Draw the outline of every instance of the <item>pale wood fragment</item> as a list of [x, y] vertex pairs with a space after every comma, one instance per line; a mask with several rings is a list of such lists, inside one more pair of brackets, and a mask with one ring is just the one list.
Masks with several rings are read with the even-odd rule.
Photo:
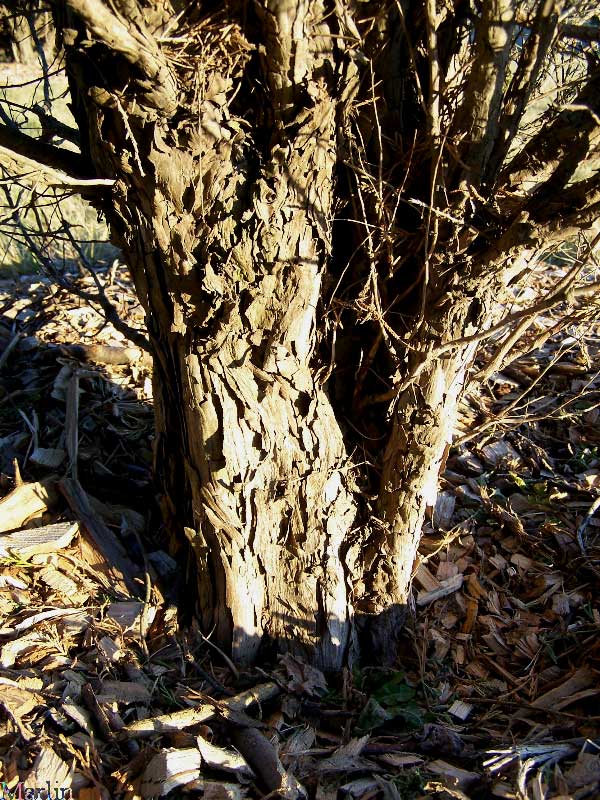
[[46, 448], [36, 447], [30, 457], [30, 461], [36, 464], [52, 469], [58, 468], [64, 461], [66, 454], [64, 450], [60, 448]]
[[95, 344], [90, 345], [84, 344], [73, 344], [69, 345], [62, 345], [61, 350], [77, 358], [103, 364], [112, 365], [136, 365], [140, 364], [149, 368], [152, 366], [152, 361], [151, 356], [140, 348], [134, 347], [124, 347]]
[[42, 697], [34, 692], [21, 688], [18, 686], [3, 686], [0, 695], [0, 704], [12, 718], [18, 727], [23, 737], [26, 741], [30, 740], [35, 736], [26, 722], [22, 719], [36, 707], [44, 702]]
[[434, 527], [443, 529], [447, 529], [450, 527], [456, 503], [456, 499], [453, 492], [440, 492], [437, 497], [435, 506], [432, 517]]
[[462, 721], [466, 720], [473, 710], [473, 705], [460, 700], [456, 700], [448, 710], [448, 713]]
[[79, 524], [75, 522], [61, 522], [37, 528], [20, 530], [6, 535], [0, 535], [0, 552], [12, 553], [23, 558], [30, 558], [31, 556], [48, 553], [53, 553], [68, 546], [79, 529]]
[[65, 575], [49, 563], [40, 573], [39, 577], [45, 584], [55, 591], [69, 598], [74, 598], [78, 596], [84, 600], [89, 596], [87, 593], [80, 593], [78, 585], [69, 577]]
[[124, 639], [138, 639], [141, 637], [143, 624], [151, 624], [154, 619], [157, 609], [153, 606], [146, 606], [142, 601], [122, 601], [112, 603], [108, 606], [107, 618], [113, 620], [121, 629]]
[[457, 574], [457, 575], [442, 582], [440, 587], [431, 591], [419, 592], [417, 596], [417, 605], [424, 606], [455, 592], [462, 586], [464, 578], [463, 574]]
[[109, 703], [118, 702], [127, 704], [132, 703], [146, 703], [150, 701], [151, 697], [150, 693], [146, 687], [138, 683], [123, 681], [111, 681], [102, 681], [101, 690], [97, 697], [98, 703]]
[[[12, 667], [20, 656], [29, 651], [34, 651], [44, 645], [44, 639], [40, 634], [32, 633], [4, 644], [0, 650], [0, 666], [6, 669]], [[12, 629], [7, 630], [4, 628], [2, 632], [14, 633]]]
[[414, 578], [422, 587], [427, 592], [435, 591], [440, 588], [441, 584], [439, 580], [431, 573], [424, 563], [420, 563], [415, 573]]
[[140, 572], [128, 557], [121, 543], [108, 527], [93, 512], [86, 494], [79, 482], [73, 479], [65, 478], [60, 482], [59, 487], [74, 513], [80, 521], [83, 527], [83, 534], [103, 558], [105, 562], [105, 568], [108, 574], [114, 581], [114, 586], [125, 593], [140, 594], [140, 587], [133, 578]]
[[202, 737], [198, 737], [197, 742], [198, 749], [202, 757], [202, 763], [211, 768], [216, 769], [235, 774], [241, 777], [251, 778], [254, 777], [254, 773], [243, 756], [233, 750], [220, 747], [212, 744]]
[[432, 772], [440, 776], [447, 787], [455, 787], [459, 789], [466, 789], [481, 779], [480, 774], [462, 769], [439, 759], [427, 764], [427, 769]]
[[[49, 796], [53, 795], [56, 789], [70, 789], [72, 781], [72, 767], [69, 767], [50, 747], [43, 747], [35, 760], [33, 767], [26, 778], [26, 786], [43, 787], [49, 786], [51, 790]], [[69, 794], [65, 792], [62, 796], [66, 796]]]
[[56, 503], [58, 499], [56, 488], [57, 476], [52, 476], [41, 482], [24, 484], [16, 488], [8, 495], [0, 501], [0, 533], [14, 530], [23, 526], [31, 518], [40, 516]]
[[246, 795], [242, 788], [236, 784], [213, 781], [209, 781], [202, 779], [196, 779], [185, 785], [188, 791], [202, 791], [203, 800], [242, 800]]
[[582, 667], [577, 670], [566, 680], [556, 687], [541, 695], [532, 702], [533, 707], [543, 709], [554, 709], [559, 710], [566, 707], [577, 699], [576, 694], [598, 683], [598, 673], [588, 667]]
[[141, 793], [143, 798], [151, 798], [165, 795], [177, 787], [182, 786], [199, 777], [201, 762], [201, 755], [195, 747], [178, 750], [173, 749], [161, 751], [153, 758], [145, 769], [141, 786]]
[[56, 608], [37, 613], [23, 620], [14, 627], [14, 631], [18, 633], [28, 630], [42, 622], [76, 616], [91, 619], [85, 612], [85, 609], [78, 607], [70, 608]]

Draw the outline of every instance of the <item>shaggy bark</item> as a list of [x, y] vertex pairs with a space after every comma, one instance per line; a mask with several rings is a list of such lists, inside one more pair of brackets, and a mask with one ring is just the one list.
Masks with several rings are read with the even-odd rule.
[[[197, 99], [196, 118], [174, 129], [163, 121], [171, 111], [173, 82], [157, 48], [141, 67], [152, 77], [152, 94], [143, 93], [144, 108], [137, 113], [97, 86], [84, 110], [92, 157], [101, 173], [117, 177], [116, 201], [110, 217], [146, 310], [155, 363], [157, 479], [163, 490], [163, 506], [175, 547], [181, 550], [184, 531], [195, 560], [200, 621], [243, 662], [253, 659], [264, 636], [283, 646], [290, 641], [305, 647], [316, 661], [332, 669], [347, 660], [351, 639], [351, 576], [347, 539], [357, 512], [349, 481], [349, 461], [339, 426], [311, 363], [318, 332], [315, 319], [322, 279], [330, 252], [336, 129], [335, 104], [320, 73], [331, 58], [331, 40], [318, 35], [323, 9], [314, 4], [291, 8], [274, 3], [264, 9], [260, 23], [267, 44], [261, 68], [269, 83], [273, 130], [261, 165], [242, 122], [229, 113], [227, 99], [235, 90], [232, 78], [213, 73]], [[95, 36], [109, 43], [129, 63], [134, 49], [125, 24], [108, 26], [108, 9], [85, 3], [85, 16], [77, 3], [71, 6]], [[290, 75], [304, 82], [310, 106], [298, 113], [297, 87]], [[73, 61], [74, 80], [86, 83], [85, 65]], [[142, 28], [135, 33], [140, 41], [149, 34]], [[242, 47], [251, 49], [234, 29]]]
[[[97, 196], [127, 261], [146, 314], [154, 361], [156, 424], [156, 475], [171, 546], [183, 562], [188, 554], [201, 624], [242, 663], [254, 659], [262, 642], [302, 651], [324, 668], [338, 668], [362, 650], [371, 660], [391, 660], [409, 600], [410, 582], [425, 513], [435, 502], [438, 478], [451, 444], [459, 401], [482, 337], [499, 321], [508, 285], [526, 270], [563, 225], [586, 225], [598, 201], [598, 176], [574, 184], [566, 139], [570, 125], [581, 122], [576, 158], [588, 163], [598, 142], [594, 67], [572, 110], [559, 110], [507, 165], [509, 147], [559, 30], [560, 3], [540, 2], [512, 72], [519, 35], [514, 2], [499, 0], [486, 5], [482, 15], [418, 0], [400, 4], [272, 0], [188, 9], [185, 23], [165, 2], [55, 0], [57, 26], [62, 33], [81, 144], [80, 173], [115, 182], [111, 197]], [[548, 215], [537, 202], [558, 180], [565, 190]], [[11, 130], [0, 129], [2, 145], [11, 139]], [[47, 158], [68, 168], [53, 149]], [[537, 191], [520, 185], [528, 175]]]

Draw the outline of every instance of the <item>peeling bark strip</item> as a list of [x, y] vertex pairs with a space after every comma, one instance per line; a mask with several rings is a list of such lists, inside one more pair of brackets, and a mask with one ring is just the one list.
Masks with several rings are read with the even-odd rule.
[[[518, 28], [513, 0], [494, 0], [478, 9], [422, 0], [379, 2], [284, 0], [190, 4], [182, 16], [165, 0], [52, 0], [66, 52], [74, 112], [80, 133], [81, 156], [74, 157], [0, 128], [1, 145], [114, 187], [112, 196], [97, 194], [128, 263], [146, 315], [154, 363], [157, 480], [173, 552], [193, 558], [189, 571], [202, 624], [239, 662], [254, 659], [262, 643], [304, 651], [321, 666], [333, 670], [352, 659], [361, 640], [368, 658], [391, 660], [409, 597], [412, 567], [426, 509], [434, 505], [438, 478], [451, 443], [459, 401], [480, 341], [498, 323], [507, 289], [564, 229], [590, 223], [597, 213], [600, 173], [575, 181], [574, 163], [591, 165], [598, 144], [597, 67], [590, 66], [573, 108], [551, 109], [515, 154], [510, 147], [566, 24], [560, 0], [533, 2], [530, 35]], [[576, 159], [564, 144], [576, 140]]]

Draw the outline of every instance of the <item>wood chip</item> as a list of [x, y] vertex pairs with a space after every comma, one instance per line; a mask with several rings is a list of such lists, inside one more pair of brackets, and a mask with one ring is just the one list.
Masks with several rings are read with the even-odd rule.
[[146, 703], [150, 701], [151, 697], [150, 693], [146, 687], [137, 683], [122, 681], [111, 681], [102, 681], [101, 690], [97, 697], [98, 703], [111, 703], [116, 702], [128, 704], [131, 703]]
[[86, 494], [78, 481], [66, 478], [60, 482], [59, 487], [75, 515], [81, 522], [84, 536], [91, 542], [105, 561], [105, 567], [114, 582], [114, 586], [124, 593], [132, 593], [137, 596], [141, 591], [141, 585], [135, 582], [135, 576], [140, 573], [128, 557], [124, 548], [112, 531], [93, 512]]
[[281, 691], [279, 685], [273, 682], [269, 682], [246, 691], [218, 703], [214, 702], [204, 704], [188, 709], [137, 721], [126, 726], [124, 732], [131, 736], [142, 737], [180, 730], [188, 728], [211, 719], [218, 714], [218, 708], [228, 708], [233, 711], [241, 711], [248, 708], [258, 702], [262, 703], [279, 695]]
[[147, 617], [146, 622], [147, 626], [152, 623], [155, 617], [156, 609], [154, 606], [146, 607], [144, 603], [140, 601], [118, 601], [109, 605], [106, 617], [112, 620], [120, 627], [122, 634], [125, 639], [140, 639], [142, 630], [142, 618], [145, 613]]
[[439, 759], [427, 764], [427, 770], [439, 775], [443, 780], [444, 784], [449, 787], [455, 787], [459, 789], [467, 789], [472, 785], [480, 780], [481, 776], [477, 773], [464, 770]]
[[4, 668], [11, 668], [21, 656], [29, 651], [36, 651], [44, 641], [44, 637], [37, 633], [33, 633], [26, 636], [22, 636], [14, 641], [8, 642], [1, 647], [0, 654], [0, 665]]
[[479, 606], [477, 600], [470, 597], [466, 597], [467, 612], [466, 617], [461, 628], [461, 633], [466, 634], [470, 634], [472, 631], [477, 617]]
[[412, 753], [401, 753], [391, 752], [376, 756], [377, 760], [394, 767], [401, 768], [410, 768], [422, 764], [424, 760], [423, 757]]
[[83, 360], [92, 361], [98, 363], [112, 365], [119, 365], [142, 364], [147, 368], [151, 368], [152, 364], [152, 360], [150, 355], [138, 348], [132, 347], [123, 347], [103, 345], [92, 345], [79, 344], [75, 345], [63, 345], [61, 349], [70, 356]]
[[24, 739], [28, 741], [35, 737], [33, 732], [23, 719], [27, 715], [38, 705], [44, 702], [43, 698], [35, 693], [17, 686], [7, 686], [3, 685], [0, 694], [0, 704], [12, 718], [18, 727]]
[[571, 677], [567, 679], [558, 686], [545, 693], [534, 700], [532, 704], [534, 707], [547, 710], [552, 709], [561, 710], [577, 700], [576, 694], [581, 691], [589, 688], [598, 682], [598, 674], [593, 670], [586, 667], [582, 667], [575, 672]]
[[210, 768], [222, 770], [242, 777], [253, 778], [254, 774], [245, 759], [237, 752], [216, 746], [199, 736], [197, 742], [198, 749], [202, 757], [202, 762]]
[[57, 477], [53, 476], [41, 482], [24, 484], [16, 488], [8, 495], [0, 501], [0, 533], [11, 531], [22, 527], [32, 518], [39, 517], [57, 503], [58, 495], [56, 488]]
[[46, 467], [50, 469], [56, 469], [62, 464], [66, 456], [65, 450], [58, 448], [41, 448], [39, 447], [34, 449], [30, 457], [30, 461], [40, 466]]
[[417, 606], [424, 606], [455, 592], [463, 585], [463, 574], [459, 574], [442, 582], [439, 588], [429, 591], [422, 591], [417, 594]]
[[470, 595], [476, 600], [483, 599], [487, 599], [488, 592], [482, 585], [479, 580], [475, 574], [468, 575], [467, 584], [467, 590]]
[[78, 800], [104, 800], [104, 796], [101, 792], [101, 790], [96, 787], [85, 787], [80, 789], [78, 795]]
[[481, 453], [488, 464], [494, 467], [498, 466], [502, 462], [518, 464], [521, 460], [519, 453], [505, 440], [497, 440], [481, 448]]
[[461, 720], [461, 721], [465, 721], [472, 712], [474, 707], [470, 704], [460, 700], [456, 700], [448, 710], [449, 714]]
[[[53, 749], [44, 746], [36, 758], [32, 769], [31, 769], [24, 782], [26, 786], [41, 787], [50, 787], [49, 798], [56, 790], [56, 796], [58, 796], [58, 791], [70, 789], [72, 780], [72, 769], [55, 753]], [[62, 791], [61, 796], [68, 796], [69, 793]]]
[[107, 660], [115, 664], [124, 654], [123, 652], [114, 640], [107, 636], [103, 636], [98, 643], [98, 650], [105, 656]]
[[432, 518], [432, 522], [435, 528], [439, 528], [443, 530], [449, 529], [451, 525], [456, 503], [456, 498], [454, 492], [441, 492], [438, 494]]
[[201, 791], [203, 800], [242, 800], [246, 795], [240, 786], [235, 784], [212, 781], [208, 781], [203, 779], [196, 779], [185, 785], [187, 791]]
[[20, 633], [29, 629], [43, 622], [76, 616], [81, 617], [86, 623], [92, 619], [79, 607], [73, 607], [71, 608], [58, 608], [52, 609], [32, 615], [14, 626], [13, 631], [16, 633]]
[[89, 595], [80, 593], [78, 585], [70, 578], [50, 564], [40, 571], [39, 576], [42, 582], [55, 591], [69, 598], [70, 597], [80, 596], [85, 599]]
[[34, 555], [53, 553], [68, 546], [80, 528], [77, 522], [61, 522], [37, 528], [20, 530], [9, 534], [0, 535], [0, 551], [14, 554], [26, 559]]
[[151, 760], [144, 772], [140, 789], [143, 798], [152, 798], [165, 795], [178, 787], [183, 786], [194, 780], [199, 778], [201, 763], [201, 756], [196, 747], [178, 750], [173, 749], [161, 751]]
[[441, 586], [440, 581], [431, 573], [424, 563], [420, 563], [415, 573], [414, 578], [426, 592], [437, 591]]
[[91, 718], [88, 711], [70, 699], [66, 699], [61, 706], [61, 710], [71, 719], [84, 731], [90, 736], [94, 736], [94, 731]]

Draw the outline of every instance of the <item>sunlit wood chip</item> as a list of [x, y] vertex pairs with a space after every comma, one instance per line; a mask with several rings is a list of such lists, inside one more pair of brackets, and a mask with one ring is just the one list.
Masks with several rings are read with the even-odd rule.
[[140, 789], [143, 798], [151, 798], [165, 795], [177, 787], [183, 786], [200, 777], [201, 755], [195, 747], [179, 750], [165, 750], [156, 755], [150, 762], [144, 772]]

